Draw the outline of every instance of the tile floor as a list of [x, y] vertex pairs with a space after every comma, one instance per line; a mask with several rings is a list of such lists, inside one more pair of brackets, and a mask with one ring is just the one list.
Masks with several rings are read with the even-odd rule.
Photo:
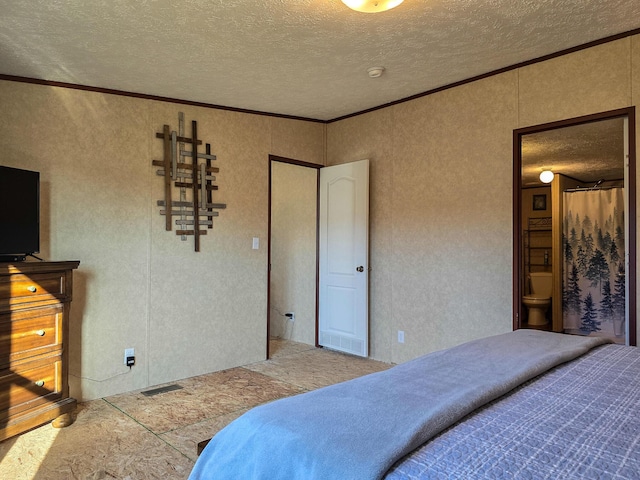
[[197, 457], [197, 444], [209, 438], [231, 421], [252, 407], [265, 402], [315, 389], [388, 368], [388, 364], [273, 338], [271, 345], [271, 360], [173, 382], [183, 388], [147, 397], [140, 390], [79, 404], [75, 424], [59, 430], [46, 425], [0, 443], [0, 480], [101, 480], [106, 479], [139, 480], [154, 479], [171, 480], [186, 479]]

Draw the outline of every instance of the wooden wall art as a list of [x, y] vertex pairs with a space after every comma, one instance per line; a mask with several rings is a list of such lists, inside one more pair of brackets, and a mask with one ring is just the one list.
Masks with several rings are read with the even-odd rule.
[[[219, 172], [219, 168], [212, 166], [212, 161], [216, 160], [216, 156], [212, 154], [210, 144], [205, 144], [205, 152], [199, 152], [198, 147], [202, 145], [202, 141], [197, 137], [197, 121], [191, 121], [192, 129], [191, 138], [186, 137], [184, 131], [184, 114], [179, 112], [179, 131], [171, 130], [169, 125], [164, 125], [162, 133], [156, 133], [156, 137], [163, 140], [163, 160], [152, 160], [152, 165], [163, 167], [155, 172], [164, 178], [164, 200], [157, 200], [157, 205], [165, 208], [159, 212], [166, 217], [166, 231], [172, 231], [172, 219], [176, 216], [175, 223], [178, 227], [176, 233], [184, 242], [191, 235], [194, 239], [195, 251], [200, 252], [200, 235], [207, 235], [207, 230], [201, 230], [200, 226], [206, 226], [208, 230], [213, 228], [213, 217], [220, 215], [216, 210], [225, 209], [227, 204], [213, 203], [212, 192], [219, 189], [213, 182], [217, 179], [213, 174]], [[173, 193], [178, 193], [179, 198], [173, 200]]]

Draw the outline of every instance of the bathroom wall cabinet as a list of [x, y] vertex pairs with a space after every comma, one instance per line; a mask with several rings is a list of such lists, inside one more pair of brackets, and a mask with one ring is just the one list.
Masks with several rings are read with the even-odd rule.
[[69, 397], [68, 376], [68, 323], [70, 304], [72, 297], [72, 274], [80, 262], [70, 261], [66, 262], [23, 262], [14, 264], [0, 263], [0, 441], [53, 420], [53, 427], [65, 427], [73, 422], [72, 413], [76, 406], [76, 400]]

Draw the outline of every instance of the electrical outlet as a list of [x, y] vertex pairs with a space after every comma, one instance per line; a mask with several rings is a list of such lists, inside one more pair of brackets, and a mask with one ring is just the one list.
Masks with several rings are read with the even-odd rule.
[[404, 331], [400, 330], [398, 330], [398, 343], [404, 343], [405, 340], [404, 335]]
[[134, 348], [126, 348], [124, 351], [124, 365], [131, 366], [131, 365], [128, 360], [129, 358], [133, 358], [135, 363], [135, 352]]

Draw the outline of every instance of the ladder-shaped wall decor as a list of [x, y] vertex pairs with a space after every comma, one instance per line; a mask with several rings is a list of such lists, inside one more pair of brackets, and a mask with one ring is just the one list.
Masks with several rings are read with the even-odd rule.
[[[200, 235], [206, 235], [207, 230], [201, 230], [199, 226], [205, 226], [210, 230], [213, 226], [213, 217], [219, 216], [217, 210], [226, 208], [226, 204], [212, 202], [212, 192], [219, 187], [212, 183], [217, 179], [213, 174], [219, 172], [219, 168], [210, 165], [217, 157], [212, 154], [210, 144], [205, 144], [205, 153], [198, 152], [198, 148], [203, 142], [197, 138], [197, 121], [192, 121], [192, 138], [187, 138], [184, 133], [184, 117], [181, 111], [179, 117], [179, 131], [172, 131], [169, 125], [164, 125], [162, 133], [156, 133], [156, 138], [163, 139], [163, 160], [153, 160], [151, 165], [163, 167], [155, 172], [164, 178], [164, 200], [158, 200], [157, 205], [165, 208], [159, 212], [166, 217], [166, 230], [171, 232], [173, 216], [178, 227], [176, 234], [182, 237], [183, 242], [189, 235], [194, 237], [195, 252], [200, 252]], [[179, 199], [173, 200], [172, 195], [175, 188], [179, 189]]]

